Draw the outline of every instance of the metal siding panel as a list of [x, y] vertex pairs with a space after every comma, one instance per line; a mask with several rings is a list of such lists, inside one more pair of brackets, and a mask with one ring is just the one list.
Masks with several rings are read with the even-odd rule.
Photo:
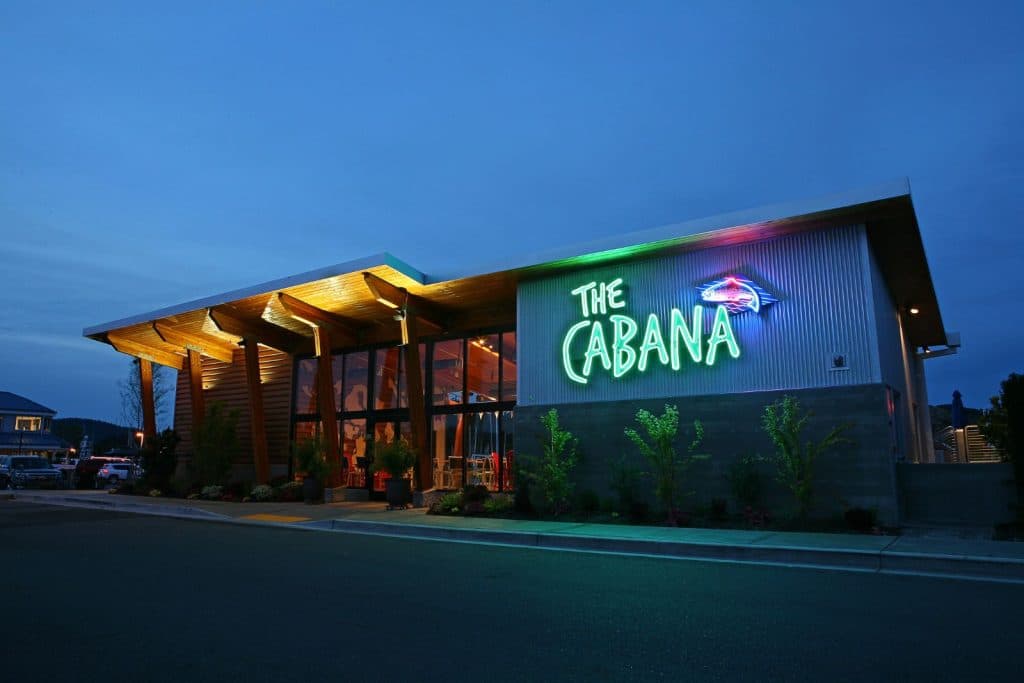
[[[823, 231], [801, 233], [767, 241], [674, 254], [616, 265], [587, 269], [521, 284], [518, 293], [518, 321], [520, 405], [574, 403], [866, 384], [874, 380], [874, 333], [869, 324], [870, 293], [865, 291], [861, 248], [866, 236], [863, 226], [851, 226]], [[696, 366], [687, 357], [678, 373], [656, 362], [644, 375], [636, 372], [616, 380], [602, 370], [593, 372], [586, 386], [571, 382], [562, 371], [560, 353], [562, 338], [570, 326], [583, 318], [577, 300], [569, 291], [592, 280], [600, 282], [622, 277], [627, 287], [625, 312], [637, 320], [642, 332], [648, 313], [657, 313], [667, 334], [670, 308], [677, 307], [687, 313], [700, 301], [697, 286], [731, 273], [747, 275], [780, 300], [757, 314], [749, 312], [730, 317], [742, 353], [739, 360], [720, 355], [715, 367]], [[836, 371], [829, 369], [833, 353], [845, 353], [850, 370]], [[704, 329], [709, 334], [714, 310], [706, 306]]]

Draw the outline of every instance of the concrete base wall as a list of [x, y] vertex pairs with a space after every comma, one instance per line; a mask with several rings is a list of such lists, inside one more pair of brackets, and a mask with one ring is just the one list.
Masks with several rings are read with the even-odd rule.
[[1014, 521], [1015, 515], [1016, 494], [1012, 463], [978, 463], [974, 464], [899, 464], [897, 470], [906, 521], [910, 523], [935, 524], [955, 524], [987, 526]]
[[[652, 400], [518, 407], [515, 414], [517, 452], [522, 462], [541, 453], [541, 440], [546, 433], [539, 419], [551, 408], [558, 409], [561, 424], [579, 438], [581, 462], [573, 476], [577, 491], [592, 490], [602, 497], [614, 497], [610, 484], [613, 463], [624, 454], [640, 472], [648, 468], [634, 445], [623, 435], [625, 427], [636, 426], [635, 413], [642, 408], [661, 414], [665, 404], [676, 404], [680, 413], [679, 451], [683, 451], [693, 435], [693, 420], [700, 419], [705, 428], [705, 440], [699, 451], [712, 454], [710, 459], [693, 464], [683, 490], [695, 492], [687, 500], [686, 506], [706, 504], [713, 498], [727, 498], [731, 510], [738, 509], [727, 476], [728, 466], [746, 454], [773, 455], [774, 448], [760, 425], [765, 406], [789, 393], [799, 400], [803, 408], [814, 411], [804, 438], [822, 438], [835, 424], [850, 423], [849, 442], [818, 458], [814, 517], [835, 516], [850, 507], [875, 508], [883, 525], [899, 524], [899, 507], [884, 386], [879, 384], [776, 392], [757, 392]], [[794, 513], [795, 507], [791, 494], [775, 481], [773, 464], [762, 463], [763, 507], [778, 516]], [[653, 503], [653, 486], [650, 478], [643, 478], [640, 487], [642, 496]]]

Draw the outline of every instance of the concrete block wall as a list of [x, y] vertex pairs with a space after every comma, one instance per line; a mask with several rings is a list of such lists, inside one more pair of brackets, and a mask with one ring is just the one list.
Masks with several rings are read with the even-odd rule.
[[[899, 523], [898, 495], [884, 385], [872, 384], [858, 386], [684, 397], [635, 401], [614, 401], [583, 404], [520, 406], [515, 411], [517, 453], [522, 460], [540, 454], [544, 428], [539, 419], [552, 407], [558, 410], [561, 424], [579, 438], [581, 460], [574, 477], [578, 491], [592, 490], [602, 497], [615, 497], [610, 487], [612, 463], [625, 454], [640, 471], [647, 469], [645, 462], [623, 433], [626, 426], [637, 426], [634, 417], [640, 407], [660, 414], [666, 404], [676, 404], [680, 413], [679, 450], [684, 449], [692, 437], [694, 419], [701, 420], [705, 428], [705, 439], [700, 451], [712, 454], [710, 459], [694, 463], [683, 489], [695, 491], [686, 504], [705, 504], [713, 498], [726, 498], [732, 511], [737, 508], [727, 476], [728, 466], [746, 454], [772, 455], [774, 449], [760, 424], [765, 406], [789, 393], [814, 413], [805, 434], [806, 438], [821, 438], [836, 424], [849, 423], [848, 442], [821, 456], [817, 464], [815, 517], [827, 517], [840, 514], [848, 507], [876, 508], [881, 522], [891, 526]], [[793, 512], [792, 495], [774, 480], [774, 467], [766, 463], [761, 466], [765, 508], [777, 515]], [[652, 482], [645, 478], [639, 486], [653, 504]]]

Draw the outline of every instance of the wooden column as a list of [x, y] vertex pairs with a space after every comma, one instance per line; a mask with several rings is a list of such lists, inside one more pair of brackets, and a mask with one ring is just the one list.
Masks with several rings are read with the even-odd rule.
[[189, 373], [189, 381], [190, 401], [192, 416], [192, 432], [194, 441], [195, 435], [201, 432], [205, 415], [205, 403], [203, 393], [202, 370], [202, 362], [200, 353], [192, 349], [187, 350]]
[[419, 333], [416, 315], [409, 315], [406, 320], [408, 342], [403, 348], [405, 364], [406, 383], [408, 391], [410, 426], [412, 445], [417, 454], [417, 478], [419, 491], [431, 489], [434, 484], [433, 479], [434, 469], [432, 465], [428, 437], [424, 391], [421, 374], [421, 360], [419, 352]]
[[140, 389], [142, 406], [144, 439], [147, 440], [155, 437], [157, 432], [153, 385], [153, 370], [151, 361], [144, 358], [139, 358]]
[[321, 418], [323, 439], [325, 448], [325, 457], [334, 469], [328, 481], [328, 486], [340, 486], [342, 482], [340, 465], [339, 438], [333, 382], [333, 373], [330, 335], [324, 327], [313, 327], [315, 350], [318, 359], [317, 370], [318, 375], [317, 384], [318, 406]]
[[257, 483], [264, 484], [270, 483], [270, 472], [264, 415], [262, 387], [260, 372], [258, 343], [254, 337], [244, 337], [243, 342], [245, 353], [245, 365], [250, 414], [251, 433], [253, 457]]

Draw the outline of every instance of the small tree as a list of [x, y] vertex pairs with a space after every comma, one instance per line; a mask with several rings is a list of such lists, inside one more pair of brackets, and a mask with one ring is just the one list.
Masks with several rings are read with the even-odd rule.
[[577, 448], [578, 440], [568, 431], [560, 428], [557, 410], [552, 409], [540, 419], [548, 432], [542, 446], [543, 454], [531, 476], [537, 483], [549, 511], [556, 516], [567, 508], [575, 485], [570, 482], [570, 474], [578, 461]]
[[679, 414], [676, 406], [666, 405], [663, 415], [657, 416], [642, 408], [636, 414], [636, 420], [644, 430], [646, 437], [632, 428], [625, 428], [625, 434], [638, 448], [649, 464], [652, 471], [647, 473], [653, 477], [655, 485], [655, 495], [666, 511], [668, 524], [676, 525], [678, 521], [678, 505], [683, 495], [680, 491], [686, 470], [694, 461], [708, 458], [710, 454], [697, 454], [696, 450], [703, 441], [704, 429], [699, 419], [694, 421], [694, 437], [683, 456], [677, 453], [675, 446], [679, 425]]
[[820, 441], [808, 440], [801, 445], [801, 435], [813, 413], [809, 411], [802, 414], [799, 402], [794, 397], [786, 395], [782, 400], [766, 406], [762, 422], [765, 431], [777, 449], [773, 458], [777, 470], [777, 480], [791, 491], [796, 500], [800, 519], [805, 520], [813, 503], [814, 493], [815, 465], [819, 456], [834, 446], [849, 441], [842, 436], [850, 425], [840, 425], [834, 428]]
[[980, 430], [987, 440], [1001, 452], [1002, 457], [1012, 463], [1014, 471], [1019, 500], [1018, 515], [1024, 520], [1024, 375], [1012, 373], [1000, 384], [1000, 394], [991, 398], [991, 407], [983, 413], [979, 426]]
[[177, 466], [177, 459], [175, 451], [180, 439], [172, 429], [166, 429], [155, 437], [145, 442], [142, 452], [142, 456], [144, 468], [144, 479], [147, 486], [158, 489], [165, 492], [170, 490], [170, 483]]
[[213, 485], [226, 485], [228, 480], [238, 447], [236, 428], [239, 414], [237, 410], [226, 411], [222, 402], [215, 401], [210, 404], [200, 430], [193, 432], [193, 468], [200, 484], [204, 486]]

